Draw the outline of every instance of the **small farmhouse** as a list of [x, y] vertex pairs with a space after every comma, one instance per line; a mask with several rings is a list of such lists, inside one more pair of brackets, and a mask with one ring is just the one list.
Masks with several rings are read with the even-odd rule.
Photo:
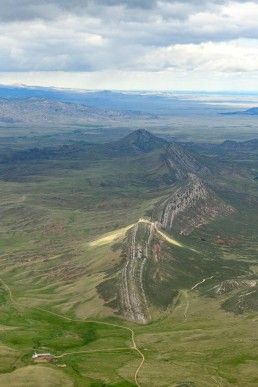
[[46, 362], [50, 362], [54, 361], [54, 356], [50, 353], [39, 353], [39, 354], [35, 352], [32, 356], [32, 359], [37, 362], [46, 361]]

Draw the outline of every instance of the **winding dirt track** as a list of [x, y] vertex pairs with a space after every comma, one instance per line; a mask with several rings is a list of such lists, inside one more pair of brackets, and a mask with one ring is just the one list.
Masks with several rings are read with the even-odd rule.
[[[134, 375], [134, 379], [137, 386], [142, 387], [141, 386], [138, 380], [138, 374], [143, 365], [145, 361], [145, 359], [144, 355], [139, 349], [136, 344], [135, 339], [135, 335], [134, 331], [130, 328], [115, 324], [103, 322], [101, 322], [94, 320], [90, 320], [74, 319], [67, 317], [61, 315], [54, 312], [49, 311], [45, 309], [41, 308], [37, 307], [39, 308], [33, 308], [42, 311], [46, 313], [52, 314], [67, 320], [75, 322], [94, 323], [102, 325], [110, 326], [115, 327], [120, 329], [124, 329], [130, 332], [131, 334], [131, 338], [133, 346], [125, 349], [132, 349], [136, 351], [142, 358], [142, 360]], [[105, 351], [106, 349], [102, 350]], [[111, 350], [113, 349], [108, 349]]]
[[[126, 350], [130, 349], [134, 350], [140, 355], [142, 359], [140, 364], [136, 371], [135, 370], [134, 379], [137, 386], [137, 387], [141, 387], [141, 385], [138, 380], [138, 376], [139, 372], [143, 365], [145, 361], [145, 359], [144, 355], [139, 349], [135, 341], [135, 332], [131, 328], [122, 326], [121, 325], [104, 322], [93, 320], [73, 319], [45, 309], [38, 307], [34, 307], [34, 309], [42, 311], [45, 313], [48, 313], [57, 316], [66, 320], [75, 322], [94, 323], [96, 324], [110, 326], [129, 331], [131, 334], [132, 347], [124, 348], [111, 348], [96, 350], [95, 352], [103, 351], [107, 351]], [[4, 285], [8, 292], [11, 303], [15, 304], [16, 303], [13, 297], [12, 292], [9, 286], [5, 283], [3, 279], [0, 278], [0, 282]], [[92, 351], [82, 351], [80, 352], [73, 352], [75, 353], [73, 354], [79, 353], [94, 352]], [[73, 353], [68, 353], [66, 354], [60, 355], [59, 357], [65, 356]]]
[[13, 296], [11, 290], [7, 284], [0, 278], [0, 280], [4, 286], [7, 290], [9, 294], [9, 296], [11, 303], [15, 303], [15, 299], [14, 301]]
[[184, 313], [184, 317], [185, 319], [187, 318], [187, 314], [190, 304], [188, 294], [189, 291], [193, 291], [194, 290], [200, 285], [210, 279], [214, 278], [214, 276], [210, 276], [212, 277], [205, 278], [201, 281], [197, 283], [189, 290], [182, 290], [184, 296], [186, 301], [186, 305]]
[[205, 282], [210, 279], [214, 278], [214, 276], [210, 276], [212, 277], [205, 278], [201, 281], [194, 285], [190, 290], [194, 290], [195, 289], [201, 284]]
[[188, 291], [187, 290], [183, 291], [183, 292], [186, 302], [186, 304], [184, 312], [184, 317], [186, 320], [187, 316], [187, 313], [190, 305], [188, 295]]

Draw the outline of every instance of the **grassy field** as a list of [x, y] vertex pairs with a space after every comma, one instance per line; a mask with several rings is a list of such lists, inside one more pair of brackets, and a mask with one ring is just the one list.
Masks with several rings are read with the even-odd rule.
[[[99, 286], [109, 280], [120, 266], [123, 258], [121, 254], [127, 230], [142, 217], [151, 214], [154, 204], [164, 199], [172, 189], [160, 179], [161, 170], [157, 169], [157, 155], [90, 160], [51, 160], [0, 165], [1, 182], [0, 225], [1, 272], [0, 293], [0, 386], [106, 386], [127, 387], [135, 385], [135, 374], [142, 361], [141, 352], [145, 358], [137, 379], [140, 386], [195, 387], [252, 387], [258, 384], [257, 308], [254, 294], [247, 298], [244, 312], [240, 314], [236, 304], [248, 289], [240, 288], [215, 296], [210, 289], [228, 279], [258, 280], [258, 264], [257, 209], [258, 185], [253, 180], [254, 161], [238, 159], [238, 176], [228, 172], [214, 177], [213, 182], [222, 198], [236, 209], [235, 213], [197, 229], [188, 237], [166, 232], [167, 238], [176, 239], [180, 246], [171, 243], [159, 234], [154, 243], [162, 243], [164, 254], [162, 264], [146, 268], [150, 271], [160, 270], [161, 285], [157, 288], [153, 282], [146, 285], [153, 302], [151, 309], [152, 321], [145, 326], [128, 322], [105, 304], [106, 300], [102, 293], [110, 290], [110, 285], [100, 291]], [[53, 353], [57, 361], [53, 363], [34, 363], [32, 357], [33, 351]], [[139, 352], [133, 347], [132, 332], [126, 328], [132, 329]]]
[[[137, 345], [144, 354], [145, 362], [140, 372], [139, 381], [142, 386], [181, 386], [185, 385], [200, 386], [257, 386], [257, 376], [258, 347], [256, 337], [257, 313], [249, 313], [239, 316], [223, 311], [216, 300], [199, 297], [198, 290], [180, 294], [179, 300], [176, 307], [165, 311], [159, 315], [156, 321], [147, 326], [132, 326], [135, 332]], [[130, 349], [131, 344], [129, 331], [98, 324], [69, 321], [36, 309], [25, 309], [21, 306], [8, 305], [8, 300], [1, 312], [1, 326], [0, 335], [2, 344], [0, 350], [2, 359], [0, 380], [3, 385], [8, 382], [12, 386], [28, 385], [57, 386], [61, 383], [66, 386], [127, 386], [134, 385], [133, 376], [140, 360], [136, 353]], [[57, 363], [49, 364], [33, 364], [31, 357], [34, 350], [41, 352], [50, 352], [56, 356], [67, 353], [71, 354], [57, 359]], [[121, 321], [111, 319], [101, 321], [121, 324]], [[122, 350], [115, 348], [128, 348]]]

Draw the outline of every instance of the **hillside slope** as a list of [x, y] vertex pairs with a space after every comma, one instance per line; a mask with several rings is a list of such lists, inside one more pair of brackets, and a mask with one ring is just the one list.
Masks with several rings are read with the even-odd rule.
[[[39, 148], [35, 150], [16, 151], [8, 148], [1, 153], [0, 174], [0, 245], [1, 249], [0, 304], [0, 340], [1, 346], [0, 385], [41, 384], [85, 387], [100, 386], [135, 386], [135, 374], [140, 387], [174, 386], [213, 387], [217, 386], [256, 387], [258, 378], [257, 368], [258, 348], [256, 337], [257, 318], [258, 250], [257, 219], [258, 210], [258, 184], [252, 177], [257, 175], [257, 153], [247, 153], [240, 161], [233, 154], [234, 174], [228, 168], [228, 163], [221, 163], [222, 150], [218, 157], [203, 157], [177, 144], [168, 144], [145, 133], [140, 132], [122, 140], [123, 146], [116, 143], [103, 145], [75, 144], [65, 147]], [[34, 363], [33, 352], [53, 354], [53, 362]]]
[[[200, 273], [209, 275], [211, 266], [218, 264], [210, 262], [210, 267], [205, 269], [204, 262], [199, 260], [199, 253], [187, 243], [178, 241], [179, 236], [187, 236], [195, 230], [213, 221], [230, 215], [235, 211], [233, 207], [222, 200], [202, 181], [202, 177], [209, 178], [210, 173], [209, 168], [202, 164], [197, 157], [176, 144], [162, 146], [156, 139], [144, 132], [144, 148], [138, 147], [138, 151], [146, 152], [148, 148], [148, 143], [157, 145], [161, 152], [152, 154], [157, 165], [152, 176], [155, 179], [159, 173], [170, 177], [167, 180], [170, 193], [167, 189], [166, 197], [156, 203], [152, 209], [148, 211], [149, 217], [141, 217], [135, 225], [129, 230], [123, 243], [122, 252], [123, 262], [113, 278], [113, 284], [117, 290], [112, 293], [112, 298], [106, 298], [107, 305], [114, 306], [117, 312], [134, 321], [145, 323], [151, 320], [151, 308], [169, 306], [178, 295], [180, 288], [179, 282], [189, 281], [193, 285], [200, 277]], [[142, 133], [136, 132], [125, 139], [123, 143], [135, 147], [135, 141]], [[182, 264], [174, 266], [173, 262], [180, 255]], [[106, 281], [107, 286], [112, 286], [112, 274]], [[149, 165], [151, 156], [151, 152], [148, 156]], [[191, 259], [196, 263], [189, 265]], [[172, 245], [176, 250], [176, 256], [173, 250]], [[100, 286], [99, 290], [102, 295], [102, 287]], [[172, 279], [173, 285], [169, 292]], [[191, 270], [194, 265], [196, 270]], [[188, 256], [191, 250], [191, 258]], [[192, 268], [188, 272], [187, 267]], [[133, 142], [127, 140], [132, 138]]]

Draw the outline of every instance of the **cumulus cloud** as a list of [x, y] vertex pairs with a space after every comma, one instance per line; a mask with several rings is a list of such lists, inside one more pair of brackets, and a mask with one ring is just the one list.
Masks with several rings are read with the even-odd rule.
[[188, 44], [182, 45], [178, 44], [167, 48], [162, 48], [157, 51], [149, 52], [146, 57], [142, 58], [141, 60], [149, 71], [160, 71], [161, 67], [164, 70], [172, 69], [203, 72], [210, 71], [230, 73], [233, 72], [254, 72], [258, 71], [258, 63], [256, 59], [258, 56], [258, 41], [255, 42], [256, 46], [255, 46], [253, 41], [251, 42], [244, 40], [235, 40], [237, 41], [225, 42], [209, 42], [198, 44]]
[[2, 0], [0, 19], [0, 52], [1, 58], [0, 71], [83, 71], [87, 72], [102, 71], [163, 71], [167, 69], [180, 69], [187, 71], [253, 72], [257, 71], [258, 37], [258, 0], [212, 0], [208, 2], [203, 0], [44, 0], [40, 2], [35, 0]]

